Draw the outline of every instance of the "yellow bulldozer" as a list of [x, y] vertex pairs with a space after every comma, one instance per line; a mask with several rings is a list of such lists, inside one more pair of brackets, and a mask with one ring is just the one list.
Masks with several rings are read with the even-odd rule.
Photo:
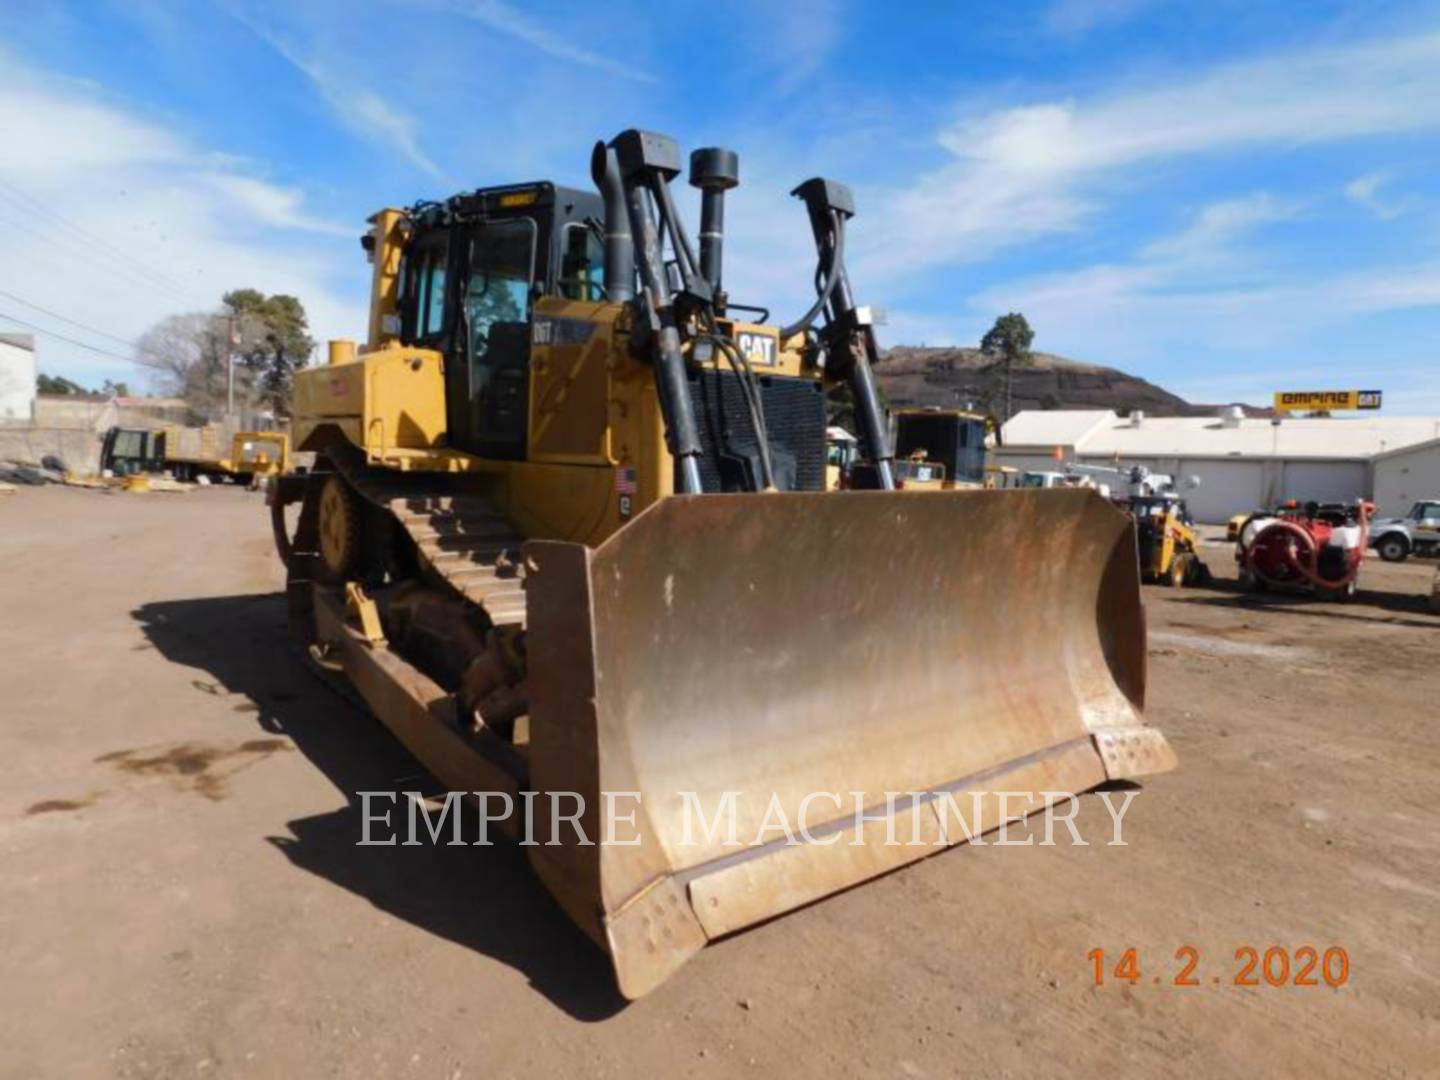
[[[331, 342], [329, 364], [297, 375], [293, 442], [316, 457], [312, 471], [272, 480], [270, 503], [294, 631], [315, 662], [342, 677], [445, 787], [467, 793], [499, 830], [526, 838], [529, 861], [564, 909], [610, 956], [623, 995], [642, 996], [708, 942], [801, 906], [1104, 782], [1170, 769], [1175, 759], [1161, 733], [1144, 726], [1145, 636], [1131, 520], [1090, 491], [898, 491], [872, 367], [877, 354], [869, 311], [855, 302], [844, 261], [846, 228], [856, 209], [845, 186], [817, 177], [798, 186], [819, 253], [814, 304], [788, 326], [728, 297], [722, 282], [724, 196], [739, 180], [735, 153], [705, 148], [690, 156], [689, 182], [701, 191], [699, 244], [693, 247], [670, 188], [682, 165], [675, 141], [632, 129], [592, 151], [593, 192], [541, 182], [488, 188], [376, 214], [362, 242], [374, 265], [368, 343]], [[877, 491], [826, 491], [826, 387], [846, 382]]]

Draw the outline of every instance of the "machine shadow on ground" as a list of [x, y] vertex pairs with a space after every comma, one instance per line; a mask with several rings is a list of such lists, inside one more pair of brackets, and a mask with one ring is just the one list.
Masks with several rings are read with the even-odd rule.
[[[347, 804], [329, 813], [287, 822], [291, 836], [266, 838], [295, 865], [367, 899], [376, 907], [419, 928], [510, 965], [525, 974], [536, 989], [576, 1019], [603, 1021], [623, 1008], [606, 956], [567, 918], [531, 872], [520, 848], [502, 840], [489, 847], [432, 845], [425, 836], [420, 846], [356, 846], [363, 832], [359, 791], [436, 790], [440, 786], [373, 717], [338, 696], [311, 673], [287, 635], [285, 602], [282, 594], [257, 594], [150, 603], [131, 612], [154, 647], [169, 661], [206, 671], [222, 691], [248, 698], [236, 708], [268, 733], [285, 735], [343, 793]], [[390, 819], [403, 830], [406, 810], [400, 802]], [[472, 841], [478, 834], [478, 824], [467, 820], [464, 835]]]
[[[1223, 608], [1263, 610], [1286, 614], [1428, 628], [1440, 628], [1440, 619], [1431, 613], [1428, 594], [1381, 591], [1359, 588], [1355, 596], [1348, 600], [1320, 598], [1310, 594], [1272, 591], [1255, 592], [1245, 589], [1237, 580], [1212, 577], [1204, 586], [1175, 596], [1174, 600], [1183, 604], [1198, 604]], [[1389, 618], [1380, 612], [1419, 618]]]

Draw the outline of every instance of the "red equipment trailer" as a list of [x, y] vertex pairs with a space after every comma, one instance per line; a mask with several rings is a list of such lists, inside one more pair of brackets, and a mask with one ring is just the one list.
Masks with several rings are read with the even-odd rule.
[[1242, 585], [1255, 592], [1267, 589], [1310, 592], [1321, 597], [1347, 599], [1355, 594], [1359, 570], [1369, 543], [1369, 522], [1375, 511], [1374, 503], [1362, 500], [1353, 504], [1288, 503], [1273, 514], [1255, 514], [1242, 526], [1236, 551]]

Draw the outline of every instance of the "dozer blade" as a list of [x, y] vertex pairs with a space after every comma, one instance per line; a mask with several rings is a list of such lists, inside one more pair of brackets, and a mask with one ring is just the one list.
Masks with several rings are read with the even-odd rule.
[[571, 823], [536, 810], [538, 846], [528, 848], [534, 867], [573, 918], [611, 953], [622, 994], [641, 997], [708, 941], [913, 861], [1103, 781], [1171, 769], [1175, 760], [1162, 735], [1141, 725], [1146, 642], [1133, 528], [1127, 517], [1091, 491], [1073, 490], [719, 495], [665, 498], [595, 549], [559, 542], [528, 543], [531, 783], [541, 799], [572, 791], [583, 798], [585, 845]]

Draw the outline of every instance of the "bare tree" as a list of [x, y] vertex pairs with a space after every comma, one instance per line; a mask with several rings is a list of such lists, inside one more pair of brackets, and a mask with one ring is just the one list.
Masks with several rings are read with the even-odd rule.
[[[137, 360], [153, 372], [161, 390], [184, 401], [198, 412], [214, 416], [226, 408], [228, 369], [232, 355], [238, 358], [264, 338], [265, 327], [252, 317], [198, 312], [170, 316], [153, 325], [138, 341]], [[245, 364], [235, 363], [235, 405], [242, 410], [252, 402], [256, 391], [257, 373]]]
[[137, 360], [153, 372], [158, 388], [169, 395], [182, 398], [197, 409], [208, 409], [223, 397], [225, 374], [212, 314], [197, 312], [170, 316], [157, 323], [144, 333], [137, 343]]
[[242, 414], [262, 403], [279, 415], [288, 412], [291, 374], [306, 362], [314, 345], [307, 333], [303, 305], [291, 296], [269, 296], [247, 289], [226, 293], [221, 311], [172, 315], [153, 325], [138, 341], [137, 360], [153, 372], [162, 391], [181, 398], [197, 412], [213, 416], [226, 410], [230, 369], [233, 362], [234, 406]]

